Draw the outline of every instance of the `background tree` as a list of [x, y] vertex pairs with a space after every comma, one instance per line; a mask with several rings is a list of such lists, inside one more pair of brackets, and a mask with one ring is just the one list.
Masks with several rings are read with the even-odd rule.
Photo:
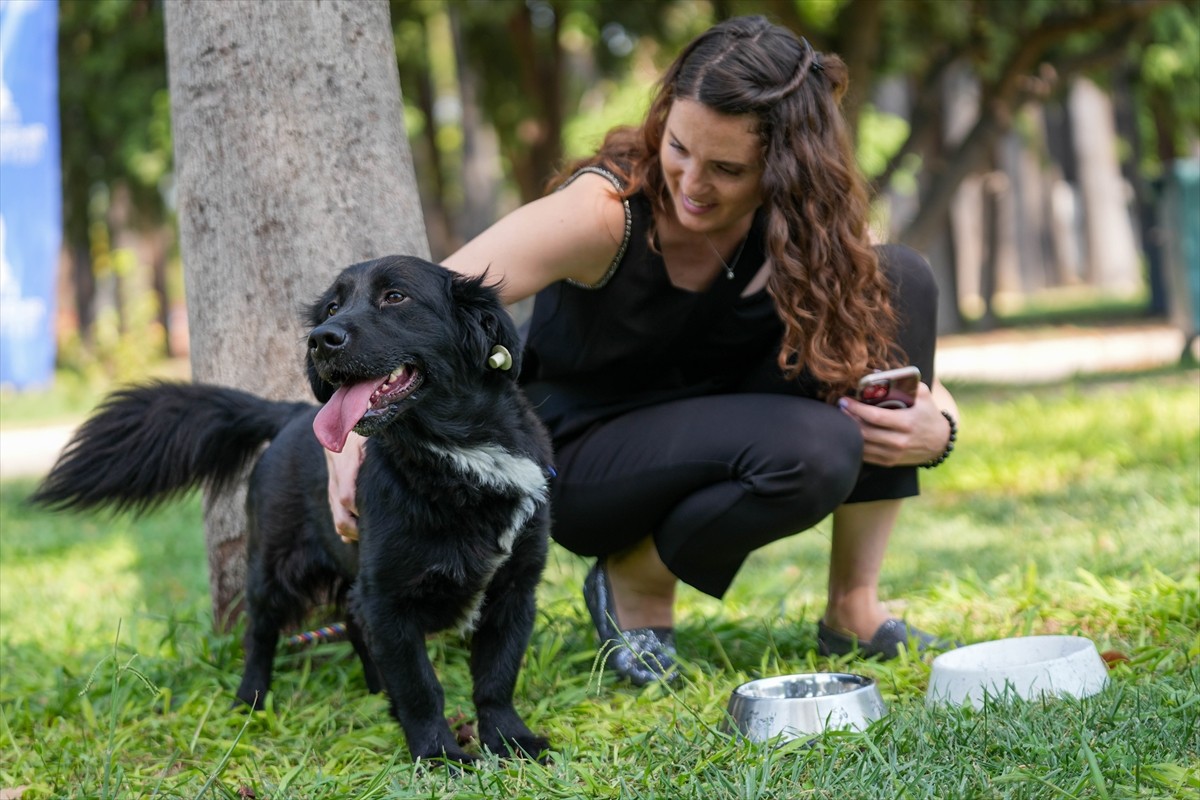
[[[878, 189], [881, 229], [928, 252], [940, 275], [945, 330], [985, 322], [997, 296], [1027, 296], [1076, 281], [1087, 269], [1088, 185], [1072, 131], [1095, 123], [1076, 119], [1068, 101], [1083, 78], [1097, 85], [1114, 109], [1091, 103], [1093, 118], [1116, 115], [1115, 144], [1123, 176], [1120, 198], [1098, 198], [1111, 206], [1132, 189], [1133, 202], [1117, 209], [1118, 227], [1134, 225], [1136, 273], [1145, 259], [1150, 295], [1143, 312], [1162, 315], [1166, 283], [1158, 270], [1160, 180], [1172, 160], [1194, 152], [1200, 121], [1200, 27], [1190, 0], [668, 0], [650, 3], [619, 0], [389, 0], [401, 82], [408, 90], [406, 113], [431, 252], [439, 259], [516, 204], [536, 196], [563, 162], [592, 149], [608, 126], [639, 120], [658, 72], [688, 39], [721, 17], [762, 12], [849, 60], [853, 78], [845, 112], [857, 126], [860, 161]], [[134, 266], [123, 241], [171, 242], [171, 169], [161, 30], [162, 3], [153, 0], [63, 2], [60, 51], [67, 235], [77, 272], [78, 319], [86, 338], [97, 306], [121, 308], [121, 274], [153, 270], [149, 254]], [[984, 311], [969, 306], [974, 291], [983, 295]]]
[[[1049, 201], [1029, 180], [1043, 180], [1034, 169], [1023, 183], [1011, 174], [981, 183], [984, 174], [1030, 164], [1030, 158], [1003, 156], [1015, 129], [1033, 144], [1045, 138], [1040, 118], [1017, 123], [1045, 103], [1061, 105], [1079, 75], [1103, 82], [1114, 68], [1139, 63], [1147, 49], [1161, 50], [1164, 35], [1175, 39], [1182, 54], [1196, 21], [1178, 19], [1184, 8], [1172, 0], [1032, 0], [1018, 4], [1001, 0], [843, 0], [834, 3], [803, 0], [735, 0], [578, 4], [551, 0], [399, 3], [393, 5], [426, 20], [426, 33], [435, 38], [438, 16], [453, 18], [455, 56], [450, 71], [425, 82], [432, 90], [424, 108], [429, 144], [440, 152], [422, 163], [438, 173], [430, 182], [444, 186], [445, 237], [434, 242], [435, 252], [447, 252], [481, 226], [454, 211], [481, 216], [460, 193], [468, 175], [475, 129], [493, 126], [515, 203], [529, 200], [572, 153], [569, 130], [588, 114], [609, 123], [636, 121], [640, 110], [618, 102], [630, 79], [646, 86], [683, 42], [714, 21], [734, 14], [763, 13], [807, 36], [818, 48], [842, 53], [855, 76], [844, 105], [848, 117], [858, 128], [861, 156], [883, 199], [890, 238], [908, 242], [931, 256], [943, 287], [942, 330], [962, 327], [957, 272], [996, 270], [1004, 274], [973, 278], [978, 285], [998, 287], [984, 299], [1013, 289], [1017, 269], [1036, 288], [1047, 283], [1046, 271], [1070, 271], [1029, 243], [1051, 235], [1028, 227]], [[1058, 231], [1058, 238], [1133, 236], [1128, 210], [1108, 192], [1098, 197], [1088, 171], [1109, 168], [1089, 160], [1080, 169], [1062, 167], [1087, 211]], [[985, 186], [996, 195], [953, 222], [949, 210], [964, 185], [975, 195]], [[1194, 141], [1195, 124], [1179, 123], [1194, 114], [1160, 112], [1154, 119], [1175, 129], [1165, 136]], [[1077, 248], [1084, 261], [1106, 251], [1129, 253], [1129, 249], [1093, 241]], [[902, 109], [885, 109], [880, 92], [899, 86], [905, 96]], [[1044, 161], [1072, 156], [1074, 145], [1052, 152], [1026, 147], [1024, 152]], [[1195, 92], [1159, 93], [1172, 112]], [[436, 74], [439, 60], [431, 58], [407, 68]], [[447, 82], [464, 88], [451, 104]], [[1165, 15], [1176, 19], [1171, 35], [1160, 21]], [[1105, 213], [1122, 224], [1093, 224]], [[979, 252], [976, 264], [960, 263], [968, 252]], [[488, 222], [504, 209], [481, 213]], [[1141, 241], [1152, 241], [1149, 230], [1141, 230]], [[1152, 210], [1153, 197], [1138, 202]], [[1085, 130], [1104, 119], [1081, 123]]]
[[[954, 64], [972, 64], [981, 81], [977, 120], [953, 150], [939, 153], [936, 132], [942, 116], [936, 113], [914, 114], [911, 132], [880, 180], [885, 180], [905, 157], [913, 153], [924, 156], [929, 182], [921, 194], [920, 211], [901, 233], [901, 238], [920, 249], [930, 246], [954, 190], [969, 173], [985, 164], [998, 135], [1009, 126], [1023, 102], [1044, 97], [1046, 90], [1076, 74], [1101, 67], [1109, 67], [1128, 55], [1130, 46], [1146, 33], [1144, 23], [1158, 10], [1167, 5], [1168, 0], [1097, 0], [1068, 4], [1045, 2], [1016, 3], [990, 2], [951, 4], [915, 0], [886, 5], [895, 22], [907, 29], [906, 41], [909, 49], [922, 39], [930, 43], [919, 69], [912, 72], [914, 83], [928, 90], [919, 95], [940, 106], [938, 87]], [[896, 66], [885, 62], [876, 64], [882, 74]]]
[[[154, 347], [157, 356], [169, 351], [170, 335], [168, 268], [173, 242], [169, 207], [165, 201], [171, 170], [170, 118], [161, 5], [151, 0], [108, 0], [104, 2], [60, 2], [59, 7], [59, 79], [63, 188], [63, 239], [71, 293], [63, 308], [69, 309], [85, 349], [95, 354], [98, 316], [107, 312], [111, 319], [100, 320], [110, 336], [121, 332], [142, 336], [147, 333], [138, 323], [158, 321]], [[152, 289], [152, 307], [146, 319], [137, 319], [140, 310], [132, 308], [141, 289]], [[148, 274], [137, 274], [136, 263], [145, 264]]]
[[[244, 1], [169, 0], [165, 8], [175, 152], [175, 180], [181, 246], [187, 287], [193, 379], [238, 387], [275, 399], [310, 397], [303, 371], [303, 330], [298, 311], [320, 293], [338, 269], [350, 263], [389, 253], [428, 254], [405, 128], [386, 0], [329, 0], [319, 3], [267, 3]], [[207, 498], [205, 520], [214, 611], [218, 623], [230, 622], [244, 578], [244, 492]]]
[[413, 127], [420, 140], [413, 145], [422, 152], [420, 175], [430, 219], [431, 246], [436, 254], [448, 254], [497, 218], [504, 194], [511, 198], [509, 205], [536, 199], [568, 155], [567, 129], [586, 95], [604, 98], [596, 89], [627, 78], [636, 44], [663, 42], [664, 50], [700, 31], [707, 17], [679, 14], [677, 4], [598, 0], [586, 3], [546, 0], [390, 0], [398, 39], [408, 43], [400, 54], [401, 82], [414, 88], [409, 98], [420, 121]]

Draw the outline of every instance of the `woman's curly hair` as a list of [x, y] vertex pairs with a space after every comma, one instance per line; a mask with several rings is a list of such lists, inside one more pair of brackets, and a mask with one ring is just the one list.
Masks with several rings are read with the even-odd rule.
[[829, 401], [851, 391], [860, 377], [875, 368], [886, 368], [902, 357], [895, 343], [896, 316], [868, 229], [869, 199], [866, 182], [857, 168], [850, 133], [839, 106], [848, 85], [847, 65], [836, 55], [817, 53], [806, 40], [760, 16], [733, 18], [717, 24], [691, 42], [663, 74], [643, 125], [612, 130], [596, 155], [571, 167], [600, 163], [624, 179], [628, 196], [645, 190], [658, 214], [672, 214], [659, 155], [667, 116], [675, 99], [690, 99], [727, 115], [754, 114], [758, 119], [764, 169], [761, 188], [767, 219], [767, 252], [771, 267], [768, 286], [785, 329], [778, 358], [782, 372], [791, 379], [806, 369], [824, 385]]

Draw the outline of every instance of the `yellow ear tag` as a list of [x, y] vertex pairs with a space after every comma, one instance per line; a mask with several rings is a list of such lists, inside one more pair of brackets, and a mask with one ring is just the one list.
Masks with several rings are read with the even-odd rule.
[[508, 349], [501, 345], [495, 345], [492, 350], [487, 362], [490, 368], [506, 371], [510, 370], [513, 365], [513, 360], [511, 354]]

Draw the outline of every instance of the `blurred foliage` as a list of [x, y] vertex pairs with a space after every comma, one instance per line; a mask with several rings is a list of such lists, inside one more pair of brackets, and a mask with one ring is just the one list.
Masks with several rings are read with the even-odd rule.
[[132, 241], [141, 235], [156, 243], [170, 240], [161, 231], [171, 222], [170, 188], [173, 163], [162, 6], [158, 0], [60, 0], [58, 44], [63, 196], [63, 239], [71, 274], [74, 323], [60, 334], [59, 363], [83, 372], [99, 370], [109, 376], [130, 377], [164, 354], [166, 347], [165, 316], [169, 290], [181, 297], [177, 265], [174, 285], [167, 278], [166, 253], [145, 263]]
[[70, 244], [90, 250], [89, 226], [108, 209], [106, 199], [118, 184], [130, 190], [135, 217], [130, 221], [136, 228], [161, 225], [168, 216], [164, 193], [173, 168], [162, 7], [153, 0], [60, 0], [59, 52], [65, 237]]
[[[565, 157], [585, 152], [612, 123], [636, 121], [656, 73], [683, 43], [718, 19], [733, 14], [763, 13], [806, 34], [818, 47], [848, 53], [867, 13], [880, 14], [867, 65], [872, 82], [898, 74], [918, 88], [951, 61], [966, 59], [984, 82], [999, 77], [1017, 49], [1032, 36], [1062, 29], [1039, 63], [1058, 60], [1066, 67], [1099, 65], [1094, 77], [1104, 81], [1111, 63], [1138, 64], [1144, 104], [1167, 105], [1158, 116], [1148, 115], [1142, 133], [1149, 139], [1166, 136], [1182, 154], [1200, 129], [1200, 27], [1187, 2], [1154, 0], [1029, 0], [1017, 4], [1003, 0], [758, 0], [631, 2], [627, 0], [390, 0], [398, 63], [412, 138], [430, 135], [438, 150], [433, 167], [449, 171], [433, 182], [449, 191], [462, 167], [463, 79], [472, 75], [480, 123], [494, 129], [507, 175], [526, 200], [537, 194]], [[161, 2], [154, 0], [61, 0], [60, 53], [65, 209], [69, 242], [86, 244], [97, 192], [121, 183], [133, 193], [134, 227], [160, 225], [169, 215], [171, 144]], [[870, 111], [861, 121], [864, 168], [875, 175], [883, 171], [881, 160], [900, 151], [915, 125], [899, 136], [899, 120]], [[1133, 16], [1117, 38], [1093, 29], [1123, 9], [1141, 6], [1154, 10]], [[1155, 119], [1170, 129], [1155, 131]]]
[[1200, 13], [1194, 3], [1189, 7], [1183, 4], [1172, 4], [1149, 20], [1151, 36], [1138, 58], [1141, 93], [1139, 108], [1139, 131], [1143, 141], [1159, 143], [1157, 147], [1144, 148], [1145, 158], [1139, 166], [1146, 175], [1156, 177], [1162, 173], [1162, 163], [1168, 155], [1186, 153], [1200, 130]]
[[[817, 48], [842, 53], [856, 79], [846, 100], [848, 116], [857, 128], [861, 166], [880, 186], [919, 196], [919, 208], [933, 208], [990, 152], [987, 148], [946, 148], [940, 83], [949, 70], [967, 64], [979, 81], [982, 139], [1006, 130], [1026, 103], [1054, 100], [1079, 73], [1112, 87], [1114, 74], [1124, 75], [1134, 105], [1139, 142], [1128, 148], [1146, 177], [1159, 175], [1163, 161], [1188, 153], [1200, 130], [1200, 26], [1191, 0], [663, 0], [389, 0], [409, 137], [435, 251], [452, 249], [514, 203], [535, 198], [562, 163], [592, 150], [609, 126], [638, 121], [658, 72], [685, 42], [719, 18], [759, 12], [806, 35]], [[101, 346], [91, 327], [102, 322], [86, 309], [96, 291], [86, 281], [111, 279], [120, 230], [148, 231], [170, 224], [172, 159], [162, 0], [61, 0], [59, 43], [65, 242], [75, 261], [80, 324], [88, 347]], [[890, 77], [906, 84], [913, 105], [904, 116], [874, 106], [874, 88]], [[171, 283], [156, 275], [159, 327]], [[121, 310], [117, 329], [130, 336], [137, 313]]]

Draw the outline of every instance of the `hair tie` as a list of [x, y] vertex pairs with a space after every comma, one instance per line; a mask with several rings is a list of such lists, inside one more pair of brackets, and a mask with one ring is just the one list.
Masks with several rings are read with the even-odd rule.
[[820, 61], [816, 52], [806, 38], [800, 36], [799, 41], [802, 47], [802, 52], [796, 68], [787, 83], [773, 90], [767, 91], [761, 96], [760, 101], [767, 103], [773, 103], [791, 95], [800, 89], [809, 74], [823, 72], [824, 68]]
[[811, 58], [808, 69], [812, 72], [824, 72], [824, 67], [816, 50], [811, 45], [805, 37], [800, 38], [806, 52]]

